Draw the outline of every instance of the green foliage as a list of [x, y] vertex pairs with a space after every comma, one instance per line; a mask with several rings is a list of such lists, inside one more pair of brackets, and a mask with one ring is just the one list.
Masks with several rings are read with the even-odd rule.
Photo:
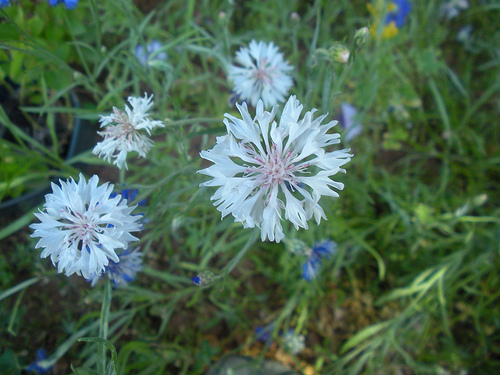
[[81, 9], [70, 13], [59, 7], [55, 8], [50, 6], [47, 2], [36, 2], [23, 0], [16, 6], [2, 8], [2, 16], [7, 22], [0, 23], [0, 46], [2, 50], [0, 54], [0, 83], [7, 77], [21, 86], [22, 98], [29, 98], [31, 103], [41, 103], [43, 95], [42, 79], [52, 90], [59, 91], [65, 89], [70, 85], [73, 79], [69, 64], [74, 63], [75, 49], [69, 42], [74, 38], [82, 36], [86, 31], [82, 23], [85, 16]]
[[[71, 108], [66, 99], [63, 112], [94, 123], [114, 107], [123, 108], [127, 97], [154, 94], [153, 118], [164, 120], [165, 128], [154, 133], [155, 146], [144, 160], [129, 156], [129, 170], [117, 180], [113, 167], [86, 152], [65, 163], [57, 153], [59, 140], [52, 124], [51, 144], [46, 147], [24, 133], [0, 111], [0, 120], [15, 136], [17, 143], [0, 141], [1, 172], [0, 197], [9, 185], [11, 196], [28, 183], [38, 184], [37, 176], [75, 176], [71, 162], [93, 164], [92, 173], [139, 191], [134, 204], [146, 199], [145, 226], [138, 245], [145, 254], [145, 267], [131, 286], [111, 292], [100, 284], [92, 289], [76, 275], [54, 293], [40, 291], [45, 299], [57, 301], [64, 317], [46, 324], [23, 326], [40, 280], [61, 280], [47, 260], [30, 261], [12, 271], [22, 260], [6, 248], [0, 254], [1, 322], [5, 323], [0, 338], [6, 348], [0, 355], [0, 366], [15, 373], [32, 362], [37, 348], [28, 338], [39, 335], [36, 345], [44, 345], [50, 354], [44, 365], [72, 367], [74, 374], [203, 374], [214, 360], [231, 353], [279, 359], [303, 373], [342, 374], [404, 373], [415, 374], [493, 373], [499, 365], [499, 337], [500, 195], [495, 183], [500, 177], [499, 127], [500, 95], [498, 3], [474, 2], [456, 18], [443, 19], [438, 1], [415, 2], [406, 24], [390, 39], [376, 31], [361, 35], [359, 31], [376, 23], [362, 1], [244, 1], [187, 1], [149, 2], [81, 0], [74, 11], [30, 1], [0, 10], [0, 74], [21, 83], [21, 95], [34, 92], [39, 106], [24, 109], [53, 116], [57, 101], [74, 89], [83, 97], [82, 108]], [[252, 39], [274, 42], [293, 66], [293, 92], [308, 110], [315, 108], [329, 120], [341, 117], [341, 103], [355, 104], [363, 131], [348, 143], [355, 155], [340, 180], [346, 185], [338, 199], [321, 198], [328, 220], [298, 231], [285, 222], [286, 240], [279, 244], [260, 241], [258, 230], [245, 229], [230, 216], [222, 219], [210, 200], [214, 189], [198, 187], [206, 178], [196, 172], [205, 166], [198, 153], [213, 146], [216, 136], [224, 134], [223, 113], [238, 114], [230, 102], [232, 88], [225, 75], [236, 51]], [[318, 278], [310, 282], [301, 279], [302, 266], [313, 243], [327, 238], [338, 243], [335, 254], [322, 265]], [[136, 48], [158, 39], [169, 58], [160, 61], [152, 56], [144, 66], [135, 56]], [[282, 332], [305, 333], [307, 349], [293, 356], [286, 353]], [[259, 343], [255, 328], [269, 326], [274, 344]], [[29, 223], [23, 216], [0, 232], [2, 238]], [[22, 254], [33, 249], [35, 242], [22, 233]], [[473, 25], [472, 34], [459, 40], [456, 35], [467, 24]], [[201, 287], [192, 284], [191, 278], [198, 275], [208, 281]]]

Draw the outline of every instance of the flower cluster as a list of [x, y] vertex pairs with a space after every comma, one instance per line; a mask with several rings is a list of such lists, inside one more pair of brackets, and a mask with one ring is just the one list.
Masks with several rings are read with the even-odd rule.
[[334, 254], [337, 244], [332, 241], [325, 240], [315, 244], [311, 250], [308, 258], [306, 262], [302, 268], [302, 278], [308, 281], [310, 281], [316, 278], [320, 269], [323, 258], [330, 258]]
[[288, 73], [294, 69], [283, 57], [278, 48], [272, 42], [268, 44], [252, 40], [248, 47], [242, 47], [236, 54], [235, 60], [241, 66], [235, 65], [230, 65], [228, 77], [234, 84], [234, 90], [240, 99], [245, 101], [249, 101], [252, 106], [256, 106], [259, 100], [262, 100], [265, 106], [269, 107], [283, 101], [294, 82]]
[[329, 178], [334, 174], [346, 171], [340, 167], [349, 162], [352, 155], [346, 149], [327, 152], [326, 147], [340, 142], [338, 133], [327, 133], [338, 122], [334, 121], [321, 125], [326, 115], [313, 119], [314, 110], [305, 113], [303, 118], [299, 119], [303, 107], [295, 97], [291, 96], [284, 107], [279, 124], [274, 121], [278, 107], [273, 108], [271, 112], [264, 111], [262, 101], [257, 102], [257, 115], [252, 119], [245, 103], [238, 107], [242, 120], [226, 113], [224, 122], [229, 134], [217, 138], [217, 143], [212, 150], [201, 152], [201, 157], [215, 164], [198, 172], [214, 178], [199, 186], [219, 186], [212, 198], [223, 217], [231, 213], [237, 222], [242, 222], [245, 228], [257, 226], [261, 228], [261, 239], [279, 242], [285, 237], [281, 225], [282, 217], [292, 222], [296, 229], [300, 227], [308, 229], [307, 221], [314, 217], [317, 223], [326, 218], [323, 208], [318, 204], [322, 195], [338, 197], [338, 193], [331, 188], [342, 190], [344, 185]]
[[105, 130], [98, 133], [105, 138], [102, 142], [98, 142], [94, 148], [93, 153], [105, 159], [109, 162], [111, 158], [115, 159], [113, 163], [120, 169], [124, 166], [128, 169], [126, 159], [128, 152], [135, 151], [144, 158], [154, 142], [149, 138], [153, 129], [157, 127], [164, 127], [163, 122], [150, 120], [147, 112], [153, 104], [152, 97], [148, 97], [145, 93], [144, 98], [128, 97], [131, 108], [125, 105], [125, 113], [114, 106], [112, 115], [104, 116], [100, 116], [101, 127]]
[[81, 173], [78, 184], [72, 178], [64, 182], [60, 180], [60, 187], [52, 182], [52, 193], [46, 195], [45, 212], [34, 213], [41, 222], [30, 225], [34, 232], [31, 237], [41, 237], [34, 248], [44, 248], [41, 254], [42, 258], [50, 257], [54, 266], [57, 262], [58, 272], [65, 272], [68, 276], [75, 273], [88, 279], [103, 272], [110, 261], [119, 262], [119, 258], [115, 251], [120, 248], [126, 249], [131, 241], [138, 240], [131, 233], [141, 230], [139, 222], [141, 215], [131, 215], [132, 210], [136, 207], [127, 207], [127, 200], [122, 200], [121, 196], [110, 198], [113, 186], [106, 183], [98, 187], [98, 177], [94, 176], [87, 182]]

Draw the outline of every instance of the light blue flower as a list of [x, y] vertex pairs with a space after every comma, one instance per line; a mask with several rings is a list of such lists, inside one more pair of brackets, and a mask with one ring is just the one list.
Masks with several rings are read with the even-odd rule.
[[307, 260], [302, 267], [302, 278], [308, 281], [311, 281], [317, 277], [321, 264], [320, 258], [316, 256], [311, 255]]
[[164, 61], [168, 59], [168, 56], [166, 52], [155, 53], [160, 50], [163, 46], [158, 40], [154, 39], [150, 43], [145, 46], [141, 44], [136, 46], [135, 53], [136, 57], [140, 62], [143, 66], [148, 66], [148, 61], [155, 60]]
[[60, 3], [64, 3], [67, 9], [73, 9], [77, 6], [78, 0], [48, 0], [48, 2], [51, 6], [55, 6], [59, 4]]
[[10, 2], [10, 0], [0, 0], [0, 8], [1, 8], [11, 5]]
[[356, 107], [350, 104], [343, 102], [341, 105], [341, 114], [339, 122], [344, 131], [344, 138], [346, 142], [350, 142], [350, 141], [358, 136], [363, 130], [363, 126], [355, 121], [358, 112], [357, 111]]
[[131, 251], [127, 249], [120, 254], [118, 254], [119, 262], [114, 262], [112, 259], [105, 268], [104, 274], [92, 276], [91, 285], [95, 286], [99, 280], [107, 275], [112, 282], [115, 288], [121, 287], [125, 287], [136, 278], [136, 273], [142, 270], [143, 267], [142, 262], [143, 253], [137, 250], [133, 250]]

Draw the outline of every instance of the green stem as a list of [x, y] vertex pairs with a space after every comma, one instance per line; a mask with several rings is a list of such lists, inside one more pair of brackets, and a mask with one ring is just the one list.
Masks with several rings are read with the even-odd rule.
[[245, 245], [244, 246], [236, 256], [236, 257], [231, 260], [232, 261], [227, 264], [226, 268], [223, 273], [224, 276], [229, 275], [243, 257], [249, 249], [256, 241], [259, 233], [260, 233], [260, 229], [259, 228], [255, 228], [253, 232], [254, 233], [251, 233]]
[[[103, 339], [103, 340], [107, 340], [108, 334], [109, 322], [109, 318], [112, 296], [111, 284], [111, 280], [106, 276], [105, 282], [101, 312], [99, 330], [99, 337]], [[98, 362], [98, 374], [104, 374], [105, 372], [107, 359], [106, 356], [106, 349], [107, 349], [105, 345], [99, 345], [101, 361]]]
[[91, 0], [90, 2], [95, 28], [94, 27], [97, 47], [97, 51], [101, 54], [102, 39], [102, 35], [101, 24], [99, 18], [99, 12], [97, 2], [96, 0]]
[[125, 184], [125, 178], [126, 170], [125, 168], [121, 168], [119, 172], [119, 180], [120, 190]]

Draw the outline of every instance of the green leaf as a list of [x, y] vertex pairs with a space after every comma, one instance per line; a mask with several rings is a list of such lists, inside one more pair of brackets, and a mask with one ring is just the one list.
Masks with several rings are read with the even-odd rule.
[[[107, 340], [103, 339], [99, 337], [83, 337], [79, 339], [78, 340], [78, 341], [89, 342], [94, 342], [103, 345], [111, 351], [112, 358], [113, 359], [109, 362], [112, 363], [115, 368], [117, 361], [118, 363], [118, 358], [116, 350], [114, 346]], [[109, 363], [108, 365], [109, 368]], [[115, 370], [116, 372], [116, 367]]]
[[352, 337], [343, 345], [341, 349], [341, 353], [344, 353], [350, 349], [353, 348], [365, 340], [375, 335], [389, 326], [391, 322], [387, 321], [376, 324], [372, 325], [362, 330]]
[[420, 274], [412, 283], [410, 286], [403, 288], [399, 288], [393, 291], [386, 296], [383, 297], [376, 303], [379, 304], [396, 299], [413, 295], [420, 292], [419, 298], [421, 297], [433, 286], [442, 278], [448, 269], [448, 266], [444, 266], [438, 269], [428, 269]]
[[[8, 225], [4, 227], [0, 230], [0, 239], [6, 238], [6, 237], [30, 224], [34, 218], [34, 216], [32, 212], [28, 212], [22, 216], [18, 219], [12, 222]], [[0, 296], [0, 300], [2, 299]]]
[[0, 301], [9, 296], [23, 290], [28, 287], [40, 281], [40, 277], [36, 277], [29, 279], [7, 290], [0, 294]]

